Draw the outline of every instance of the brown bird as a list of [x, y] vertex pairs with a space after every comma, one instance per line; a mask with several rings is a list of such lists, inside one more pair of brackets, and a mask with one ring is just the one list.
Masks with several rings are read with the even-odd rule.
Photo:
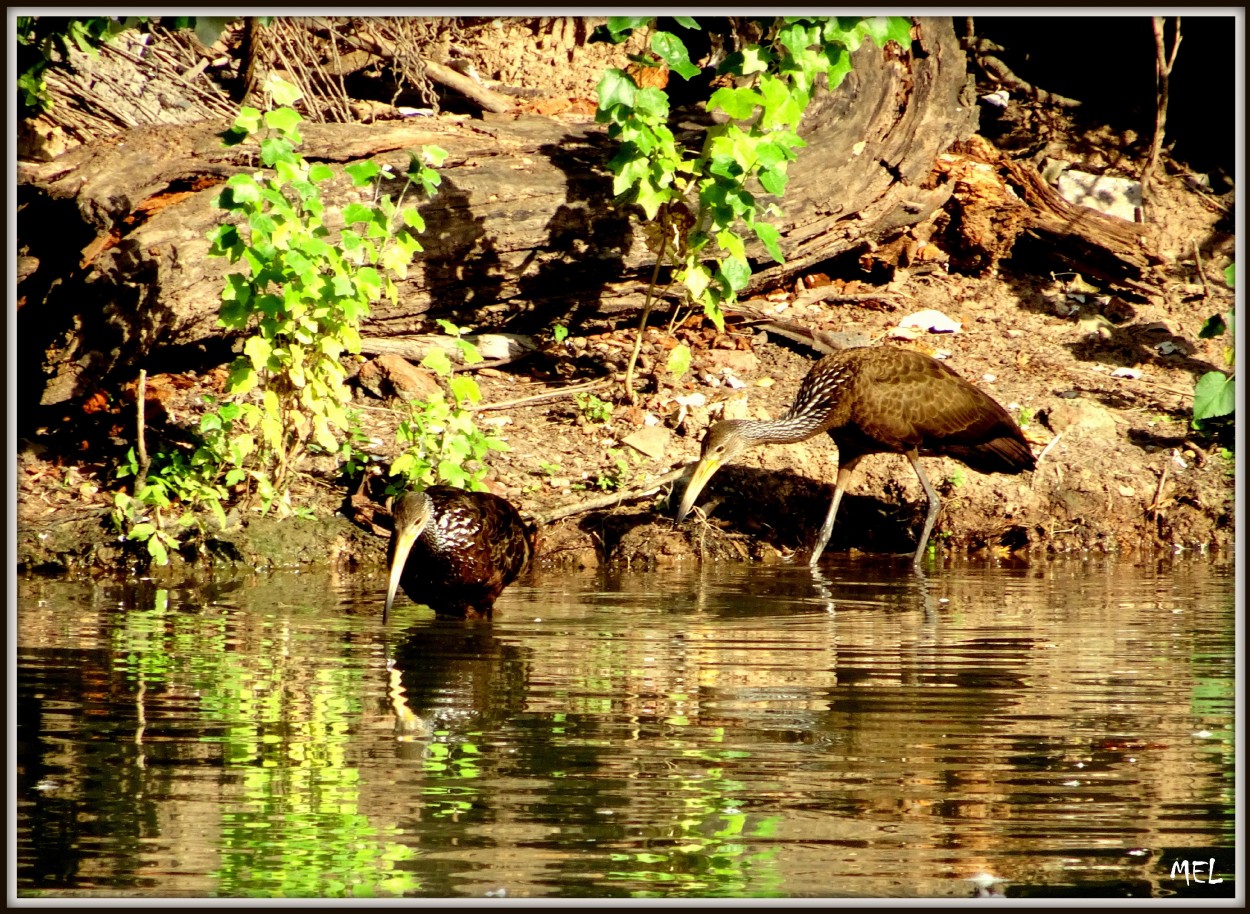
[[473, 492], [438, 484], [419, 491], [405, 493], [393, 505], [394, 526], [389, 548], [389, 576], [383, 621], [390, 612], [398, 586], [416, 603], [430, 606], [438, 615], [490, 616], [497, 596], [525, 569], [534, 552], [534, 531], [509, 501], [486, 492]]
[[940, 500], [921, 468], [919, 456], [950, 456], [983, 473], [1018, 473], [1035, 468], [1035, 459], [1018, 425], [1001, 405], [941, 362], [909, 349], [863, 347], [836, 351], [817, 362], [806, 375], [786, 416], [775, 420], [725, 420], [710, 427], [676, 516], [681, 522], [714, 472], [751, 445], [801, 442], [826, 431], [838, 448], [839, 469], [830, 507], [809, 561], [815, 566], [829, 540], [840, 501], [861, 458], [872, 453], [898, 453], [908, 457], [928, 498], [928, 512], [913, 562], [919, 565], [940, 509]]

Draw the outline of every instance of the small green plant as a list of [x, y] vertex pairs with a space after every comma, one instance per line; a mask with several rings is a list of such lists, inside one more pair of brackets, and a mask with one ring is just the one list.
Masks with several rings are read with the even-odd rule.
[[[617, 143], [617, 154], [608, 162], [619, 199], [639, 205], [647, 219], [643, 234], [656, 260], [634, 351], [626, 371], [626, 395], [633, 401], [633, 369], [662, 264], [669, 263], [689, 302], [700, 306], [717, 328], [723, 328], [723, 310], [749, 282], [752, 272], [746, 249], [749, 238], [757, 239], [774, 261], [784, 262], [778, 229], [765, 217], [779, 213], [776, 203], [762, 203], [759, 193], [781, 199], [788, 182], [787, 167], [804, 143], [796, 131], [821, 75], [833, 90], [851, 70], [851, 55], [866, 36], [881, 46], [893, 39], [909, 49], [911, 22], [907, 18], [779, 17], [761, 22], [762, 39], [745, 43], [722, 60], [715, 72], [733, 81], [711, 93], [705, 105], [717, 122], [707, 128], [699, 151], [681, 149], [670, 126], [670, 99], [663, 89], [641, 86], [629, 73], [615, 68], [607, 70], [598, 85], [597, 122], [608, 124], [608, 136]], [[672, 71], [688, 80], [702, 72], [677, 34], [655, 29], [653, 17], [609, 17], [605, 32], [610, 41], [621, 42], [638, 28], [650, 29], [650, 51]], [[683, 29], [700, 28], [692, 18], [678, 15], [673, 20]]]
[[[421, 364], [442, 377], [450, 389], [451, 402], [440, 393], [426, 401], [408, 400], [409, 417], [400, 423], [397, 430], [400, 453], [392, 462], [389, 472], [391, 479], [386, 491], [391, 495], [440, 483], [476, 490], [484, 489], [483, 480], [487, 472], [485, 459], [490, 450], [505, 451], [511, 448], [502, 438], [479, 429], [466, 405], [481, 401], [481, 392], [476, 382], [470, 375], [453, 373], [451, 362], [445, 351], [435, 348], [423, 360]], [[447, 321], [439, 322], [455, 339], [468, 365], [483, 360], [474, 345], [462, 338], [464, 330]]]
[[582, 414], [588, 421], [604, 423], [611, 421], [613, 411], [612, 404], [604, 401], [593, 393], [587, 392], [579, 392], [574, 395], [575, 402]]
[[[1196, 381], [1193, 411], [1193, 427], [1201, 431], [1213, 422], [1232, 415], [1236, 406], [1235, 367], [1235, 311], [1231, 307], [1227, 312], [1210, 316], [1205, 322], [1199, 333], [1199, 338], [1210, 339], [1227, 335], [1228, 341], [1224, 350], [1224, 359], [1230, 370], [1227, 374], [1217, 370], [1206, 373]], [[1230, 264], [1225, 271], [1225, 278], [1231, 288], [1235, 286], [1235, 264]]]
[[[605, 491], [616, 491], [625, 487], [632, 474], [632, 466], [624, 453], [617, 449], [609, 448], [607, 454], [614, 464], [611, 468], [601, 472], [597, 476], [593, 485], [599, 489]], [[571, 488], [584, 490], [590, 487], [585, 484], [574, 484]]]
[[334, 430], [349, 427], [343, 355], [360, 352], [359, 326], [374, 301], [397, 296], [393, 277], [404, 278], [412, 258], [422, 249], [417, 237], [425, 225], [415, 208], [402, 206], [403, 198], [414, 185], [432, 196], [441, 179], [433, 169], [447, 154], [434, 146], [413, 154], [397, 201], [382, 191], [382, 182], [398, 177], [371, 160], [345, 167], [355, 187], [367, 190], [370, 200], [345, 206], [339, 242], [331, 242], [317, 186], [334, 176], [328, 164], [307, 162], [298, 152], [300, 115], [291, 107], [300, 97], [299, 89], [273, 76], [266, 85], [274, 106], [266, 113], [244, 106], [233, 126], [227, 142], [241, 143], [259, 135], [260, 158], [269, 173], [237, 174], [228, 179], [216, 205], [239, 218], [210, 232], [210, 253], [244, 265], [245, 271], [228, 275], [219, 320], [225, 329], [249, 333], [240, 356], [231, 364], [227, 392], [237, 400], [244, 437], [250, 445], [243, 468], [256, 489], [264, 512], [274, 503], [289, 512], [289, 480], [311, 443], [331, 454], [341, 450]]
[[365, 449], [372, 443], [361, 427], [360, 413], [352, 409], [348, 414], [348, 425], [339, 455], [344, 475], [350, 479], [358, 476], [367, 470], [370, 465], [378, 461], [378, 457]]
[[1035, 411], [1031, 408], [1024, 406], [1019, 406], [1017, 414], [1017, 422], [1021, 429], [1028, 428], [1035, 420]]
[[[229, 145], [257, 139], [263, 171], [233, 175], [227, 182], [216, 204], [235, 218], [209, 232], [210, 253], [243, 265], [243, 271], [227, 275], [218, 319], [222, 327], [245, 334], [241, 354], [229, 367], [226, 403], [206, 398], [208, 409], [198, 423], [199, 443], [189, 454], [179, 450], [157, 453], [135, 493], [116, 495], [113, 521], [127, 539], [146, 543], [152, 559], [164, 565], [170, 549], [188, 529], [204, 531], [194, 509], [208, 509], [223, 527], [226, 521], [223, 504], [238, 496], [247, 504], [256, 498], [263, 513], [276, 504], [283, 513], [308, 514], [290, 503], [289, 482], [309, 448], [340, 455], [349, 471], [361, 468], [368, 457], [360, 447], [359, 423], [348, 413], [343, 355], [360, 351], [359, 324], [376, 300], [397, 295], [393, 277], [402, 277], [421, 246], [415, 236], [425, 228], [419, 212], [401, 203], [413, 186], [432, 196], [440, 180], [434, 168], [447, 153], [433, 146], [412, 154], [397, 201], [382, 190], [383, 181], [400, 177], [369, 160], [344, 169], [368, 200], [344, 207], [338, 241], [331, 239], [318, 186], [334, 175], [328, 165], [308, 162], [298, 153], [300, 116], [292, 107], [300, 92], [272, 76], [266, 87], [272, 104], [266, 113], [244, 106], [225, 139]], [[133, 452], [117, 471], [118, 478], [141, 475]], [[163, 517], [178, 502], [183, 507], [175, 529]], [[348, 440], [339, 443], [338, 432], [347, 428]]]
[[540, 460], [538, 465], [541, 471], [548, 476], [554, 476], [560, 472], [562, 468], [559, 463], [552, 463]]
[[558, 344], [563, 342], [568, 337], [569, 333], [567, 326], [560, 324], [555, 324], [552, 329], [552, 331], [554, 342]]
[[961, 467], [956, 467], [954, 471], [944, 479], [945, 484], [951, 489], [957, 489], [963, 486], [967, 480], [964, 472]]

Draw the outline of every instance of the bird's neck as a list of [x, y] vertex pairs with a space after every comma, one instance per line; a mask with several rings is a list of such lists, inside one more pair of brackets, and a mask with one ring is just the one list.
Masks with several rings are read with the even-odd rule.
[[743, 437], [755, 444], [786, 444], [804, 441], [825, 430], [826, 426], [823, 417], [807, 413], [789, 414], [775, 420], [745, 420], [739, 430]]

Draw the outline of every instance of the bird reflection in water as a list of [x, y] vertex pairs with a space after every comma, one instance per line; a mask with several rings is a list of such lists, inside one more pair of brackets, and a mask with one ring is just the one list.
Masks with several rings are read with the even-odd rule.
[[442, 729], [458, 731], [503, 722], [524, 708], [529, 672], [528, 655], [517, 645], [497, 638], [492, 625], [469, 625], [453, 620], [435, 618], [405, 629], [388, 660], [390, 705], [396, 716], [397, 737], [402, 741], [421, 740]]
[[1035, 468], [1035, 459], [1017, 423], [998, 402], [938, 360], [908, 349], [859, 347], [835, 352], [818, 361], [806, 375], [786, 416], [773, 420], [724, 420], [710, 427], [676, 515], [679, 522], [685, 519], [701, 491], [717, 469], [735, 459], [747, 446], [799, 442], [826, 432], [838, 448], [839, 465], [833, 498], [808, 563], [815, 567], [829, 540], [840, 502], [861, 458], [874, 453], [898, 453], [908, 458], [928, 498], [928, 512], [912, 563], [919, 567], [940, 508], [940, 500], [919, 463], [920, 456], [949, 456], [980, 472], [1016, 474]]
[[534, 527], [524, 521], [516, 508], [507, 500], [486, 492], [473, 492], [441, 485], [403, 494], [393, 506], [394, 525], [388, 554], [389, 574], [383, 621], [388, 617], [399, 586], [416, 603], [429, 606], [439, 615], [490, 618], [497, 596], [523, 571], [532, 558], [535, 540]]

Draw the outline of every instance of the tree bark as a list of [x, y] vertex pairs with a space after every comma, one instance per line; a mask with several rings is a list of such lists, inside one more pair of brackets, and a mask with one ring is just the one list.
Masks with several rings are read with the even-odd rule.
[[[20, 286], [18, 320], [24, 405], [63, 403], [134, 375], [140, 367], [210, 367], [226, 358], [228, 343], [216, 322], [224, 274], [237, 268], [208, 254], [207, 235], [224, 214], [212, 205], [221, 184], [233, 173], [256, 171], [255, 146], [223, 146], [224, 123], [136, 127], [108, 141], [71, 150], [49, 163], [19, 163], [19, 245], [27, 266]], [[449, 151], [438, 196], [419, 205], [427, 224], [417, 265], [401, 285], [398, 303], [380, 303], [363, 328], [365, 336], [390, 337], [424, 330], [426, 311], [450, 314], [460, 322], [526, 334], [555, 321], [573, 324], [592, 311], [640, 305], [653, 260], [637, 230], [639, 214], [614, 202], [606, 164], [614, 151], [601, 126], [564, 123], [536, 116], [489, 115], [481, 122], [429, 119], [372, 124], [306, 124], [301, 152], [308, 160], [340, 165], [371, 157], [403, 174], [412, 148], [433, 143]], [[803, 124], [806, 147], [793, 164], [780, 227], [786, 264], [775, 264], [759, 249], [750, 293], [776, 286], [841, 253], [894, 236], [944, 204], [950, 188], [923, 188], [939, 154], [975, 131], [976, 113], [961, 51], [949, 18], [917, 19], [910, 51], [865, 43], [854, 56], [854, 69], [837, 91], [817, 95]], [[342, 174], [322, 189], [329, 215], [360, 194]]]

